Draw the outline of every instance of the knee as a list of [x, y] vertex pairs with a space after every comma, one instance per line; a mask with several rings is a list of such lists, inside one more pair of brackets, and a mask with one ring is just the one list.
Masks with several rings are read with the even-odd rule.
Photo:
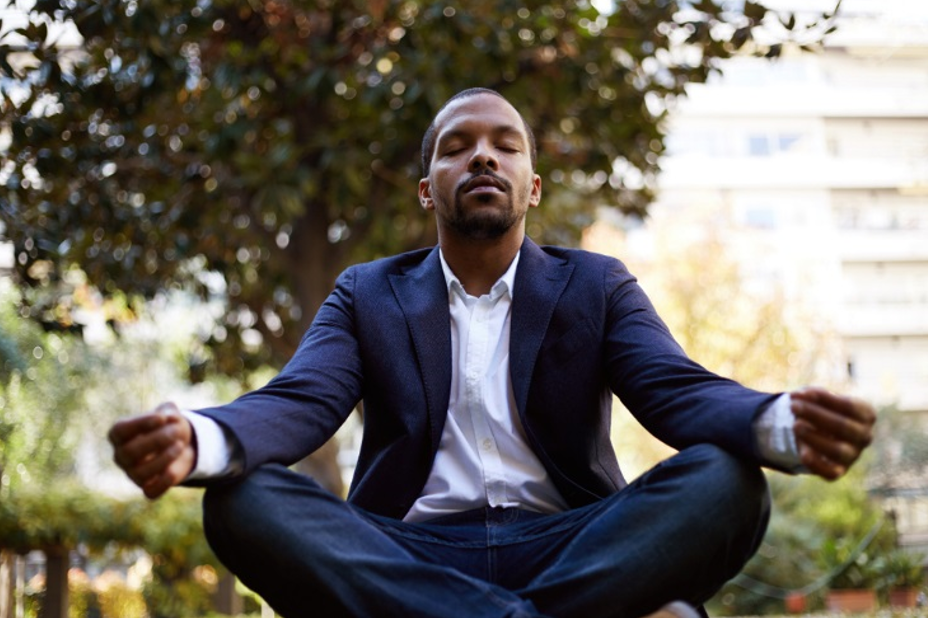
[[204, 527], [208, 537], [220, 535], [239, 537], [259, 532], [261, 528], [272, 525], [272, 521], [281, 513], [287, 503], [286, 495], [302, 491], [323, 491], [310, 477], [294, 472], [280, 464], [267, 464], [256, 469], [247, 475], [229, 482], [212, 485], [206, 489], [203, 499]]
[[266, 477], [271, 473], [271, 466], [266, 466], [257, 469], [250, 474], [227, 482], [221, 482], [208, 486], [204, 494], [203, 501], [204, 516], [209, 519], [213, 516], [220, 516], [224, 513], [236, 513], [240, 515], [247, 515], [254, 506], [262, 502], [262, 496], [269, 481]]
[[261, 468], [253, 473], [237, 479], [208, 486], [203, 497], [203, 514], [204, 530], [211, 545], [215, 545], [214, 540], [239, 536], [243, 530], [239, 529], [253, 520], [252, 511], [264, 502], [262, 497], [265, 473]]
[[734, 575], [758, 549], [769, 524], [771, 509], [769, 490], [764, 473], [758, 464], [737, 457], [722, 449], [709, 445], [701, 445], [699, 456], [704, 462], [703, 473], [698, 481], [705, 495], [700, 504], [701, 518], [707, 528], [705, 534], [708, 539], [714, 533], [718, 541], [716, 548], [720, 559], [727, 569], [726, 579]]
[[697, 476], [701, 491], [711, 498], [716, 507], [730, 512], [739, 511], [750, 517], [752, 515], [757, 518], [758, 523], [765, 523], [769, 517], [770, 505], [769, 491], [765, 475], [757, 464], [740, 458], [719, 447], [708, 444], [700, 444], [684, 452], [696, 461], [701, 473]]

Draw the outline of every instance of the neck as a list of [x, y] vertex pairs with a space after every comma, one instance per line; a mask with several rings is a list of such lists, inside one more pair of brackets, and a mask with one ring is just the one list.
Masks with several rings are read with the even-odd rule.
[[469, 295], [480, 296], [489, 293], [492, 287], [506, 271], [521, 248], [524, 232], [520, 229], [518, 234], [507, 234], [501, 238], [489, 240], [477, 240], [456, 238], [452, 235], [444, 234], [440, 235], [439, 242], [445, 260]]

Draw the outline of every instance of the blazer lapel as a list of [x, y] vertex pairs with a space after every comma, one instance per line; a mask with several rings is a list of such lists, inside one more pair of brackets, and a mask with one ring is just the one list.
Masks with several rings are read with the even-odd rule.
[[450, 318], [447, 288], [436, 247], [423, 261], [408, 268], [401, 274], [393, 274], [389, 276], [391, 286], [405, 317], [414, 347], [420, 375], [424, 385], [429, 428], [433, 452], [437, 450], [444, 424], [450, 397], [451, 371], [451, 349]]
[[555, 307], [566, 286], [574, 267], [564, 260], [545, 253], [532, 241], [526, 237], [522, 248], [514, 287], [510, 339], [510, 371], [515, 401], [520, 414], [524, 415], [533, 368]]

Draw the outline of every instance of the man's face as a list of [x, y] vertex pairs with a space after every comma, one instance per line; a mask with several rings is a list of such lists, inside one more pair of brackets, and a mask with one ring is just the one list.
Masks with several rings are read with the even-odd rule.
[[482, 240], [498, 238], [523, 221], [528, 208], [538, 206], [541, 194], [541, 179], [533, 172], [529, 143], [521, 118], [514, 108], [502, 98], [491, 94], [478, 94], [453, 101], [436, 118], [436, 139], [428, 178], [420, 180], [419, 197], [424, 208], [436, 211], [440, 232], [453, 233], [465, 238]]

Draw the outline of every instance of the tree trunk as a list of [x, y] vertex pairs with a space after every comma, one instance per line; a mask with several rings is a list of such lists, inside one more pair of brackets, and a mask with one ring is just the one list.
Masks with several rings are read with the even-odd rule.
[[332, 290], [335, 279], [343, 266], [339, 247], [329, 242], [328, 235], [329, 222], [324, 205], [310, 203], [306, 204], [306, 214], [293, 221], [293, 229], [288, 247], [289, 269], [292, 279], [293, 294], [301, 309], [300, 332], [294, 333], [298, 339], [311, 322], [319, 308]]
[[14, 556], [12, 552], [0, 550], [0, 618], [13, 618], [14, 588], [14, 571], [15, 567]]
[[[325, 208], [315, 204], [307, 204], [306, 214], [295, 221], [290, 244], [288, 248], [290, 263], [289, 271], [293, 279], [292, 290], [301, 310], [300, 332], [294, 333], [298, 341], [333, 288], [334, 282], [342, 267], [340, 253], [328, 239], [328, 220]], [[337, 459], [339, 448], [337, 441], [334, 437], [318, 450], [297, 464], [296, 469], [312, 477], [325, 488], [341, 498], [345, 495], [345, 489]]]
[[68, 618], [68, 579], [69, 551], [62, 547], [53, 547], [45, 550], [46, 562], [46, 585], [45, 596], [39, 618]]

